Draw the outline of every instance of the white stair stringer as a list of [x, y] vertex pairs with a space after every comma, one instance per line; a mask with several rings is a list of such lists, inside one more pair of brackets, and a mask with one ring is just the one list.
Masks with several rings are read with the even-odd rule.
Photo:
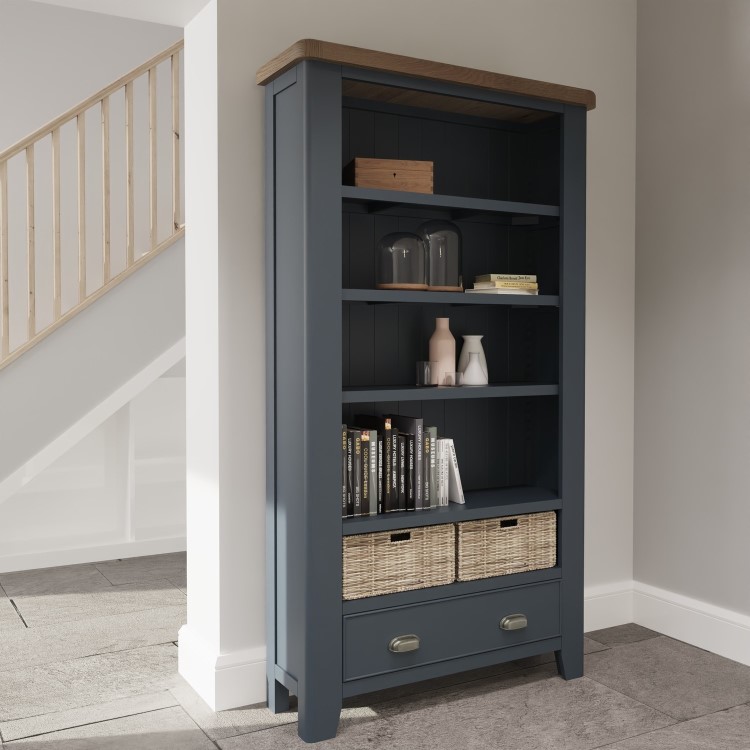
[[185, 356], [184, 239], [180, 239], [0, 372], [0, 503], [15, 493], [74, 445], [115, 413]]

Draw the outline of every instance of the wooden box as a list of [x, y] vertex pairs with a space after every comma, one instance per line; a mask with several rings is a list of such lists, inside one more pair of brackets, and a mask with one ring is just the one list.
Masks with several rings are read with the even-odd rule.
[[433, 193], [433, 161], [426, 161], [362, 158], [356, 158], [344, 168], [344, 184], [367, 188], [396, 190], [423, 193]]

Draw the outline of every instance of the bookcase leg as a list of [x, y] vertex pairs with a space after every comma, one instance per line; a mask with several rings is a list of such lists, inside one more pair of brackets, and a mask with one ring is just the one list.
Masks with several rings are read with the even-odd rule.
[[275, 679], [269, 678], [267, 686], [267, 701], [269, 710], [275, 714], [288, 711], [290, 706], [289, 693], [287, 688]]
[[309, 744], [335, 738], [337, 732], [341, 709], [341, 701], [324, 695], [304, 695], [301, 685], [300, 694], [298, 698], [298, 710], [299, 714], [298, 729], [299, 737]]
[[563, 649], [555, 652], [556, 662], [559, 674], [566, 680], [576, 679], [583, 675], [583, 656], [582, 649]]

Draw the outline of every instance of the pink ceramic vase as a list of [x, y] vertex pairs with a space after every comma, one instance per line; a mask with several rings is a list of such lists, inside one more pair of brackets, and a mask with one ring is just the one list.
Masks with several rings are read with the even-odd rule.
[[449, 329], [449, 318], [436, 318], [436, 327], [429, 343], [429, 360], [438, 364], [432, 375], [432, 385], [444, 385], [447, 377], [452, 385], [452, 379], [456, 369], [456, 349], [455, 340]]

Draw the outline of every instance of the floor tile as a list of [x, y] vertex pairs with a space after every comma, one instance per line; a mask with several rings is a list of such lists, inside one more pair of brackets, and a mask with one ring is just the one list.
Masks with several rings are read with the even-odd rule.
[[71, 591], [60, 593], [47, 593], [40, 595], [21, 595], [14, 598], [15, 603], [27, 624], [31, 628], [43, 625], [146, 610], [169, 606], [180, 606], [185, 604], [185, 595], [175, 586], [165, 579], [116, 586], [108, 585], [102, 589], [86, 591]]
[[[316, 750], [454, 750], [459, 747], [469, 750], [506, 747], [516, 750], [586, 750], [636, 734], [668, 725], [672, 720], [652, 709], [586, 678], [566, 682], [558, 677], [548, 677], [552, 666], [548, 665], [537, 669], [511, 673], [502, 677], [454, 687], [413, 699], [372, 706], [375, 717], [370, 719], [355, 718], [342, 722], [336, 739], [316, 745]], [[291, 725], [218, 741], [222, 750], [275, 750], [307, 747], [296, 735], [296, 725]]]
[[600, 630], [585, 634], [591, 639], [606, 646], [613, 647], [638, 642], [657, 637], [661, 634], [633, 623], [628, 624]]
[[607, 750], [750, 750], [750, 706], [743, 705], [698, 718], [607, 746]]
[[264, 704], [223, 711], [215, 712], [180, 678], [177, 686], [171, 689], [171, 693], [183, 708], [211, 739], [219, 739], [266, 729], [297, 721], [297, 715], [295, 711], [277, 714], [272, 714]]
[[168, 644], [63, 661], [33, 668], [7, 671], [0, 674], [0, 721], [7, 722], [143, 695], [165, 691], [177, 684], [177, 650], [172, 644]]
[[216, 750], [214, 745], [180, 707], [173, 707], [75, 728], [9, 743], [9, 748], [19, 747], [25, 750], [111, 750]]
[[678, 719], [690, 719], [750, 701], [750, 668], [670, 638], [662, 636], [592, 654], [586, 657], [585, 675]]
[[153, 580], [166, 579], [171, 582], [184, 583], [186, 568], [186, 552], [148, 556], [102, 562], [96, 564], [97, 569], [113, 584], [118, 585]]
[[177, 607], [165, 607], [127, 614], [112, 615], [74, 622], [42, 626], [15, 631], [5, 632], [0, 640], [0, 672], [21, 667], [29, 667], [101, 653], [138, 648], [149, 645], [172, 642], [176, 639], [179, 628], [186, 620], [186, 609], [184, 605]]
[[0, 574], [0, 582], [8, 597], [13, 598], [17, 596], [32, 595], [41, 596], [47, 594], [57, 594], [71, 592], [98, 591], [111, 586], [110, 582], [101, 574], [93, 564], [85, 564], [7, 573]]
[[23, 622], [8, 598], [0, 595], [0, 634], [10, 631], [17, 631], [25, 629]]
[[0, 723], [0, 734], [5, 742], [81, 726], [92, 723], [110, 720], [175, 706], [177, 701], [168, 690], [157, 693], [136, 696], [50, 713]]

